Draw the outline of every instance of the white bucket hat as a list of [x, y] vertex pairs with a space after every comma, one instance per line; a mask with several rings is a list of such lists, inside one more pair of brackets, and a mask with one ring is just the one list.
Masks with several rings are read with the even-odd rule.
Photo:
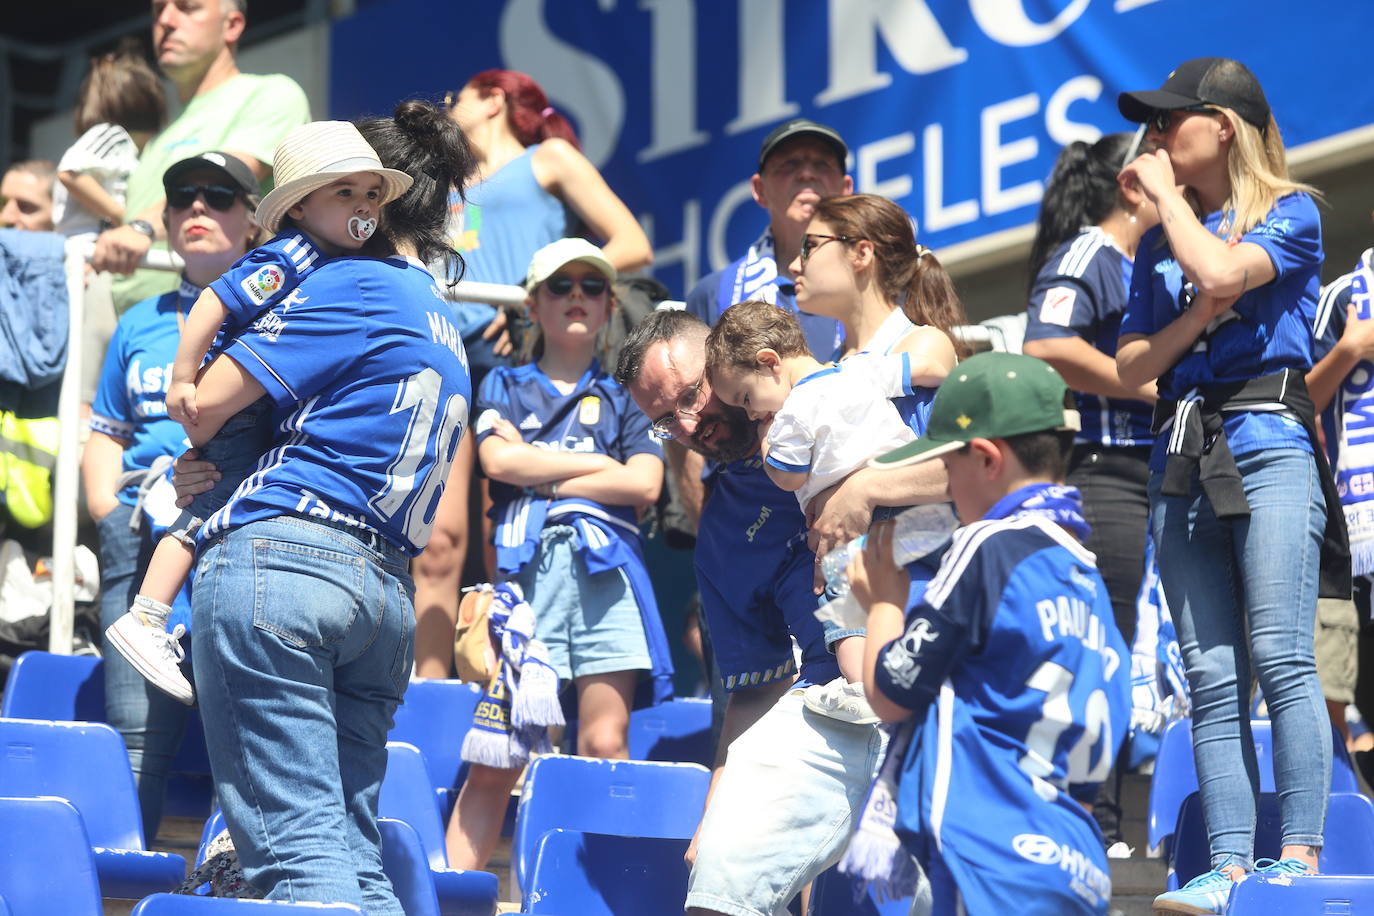
[[412, 177], [401, 171], [383, 167], [376, 153], [353, 124], [345, 121], [320, 121], [299, 126], [288, 133], [276, 150], [273, 163], [275, 186], [262, 200], [256, 212], [258, 224], [275, 234], [285, 213], [310, 193], [347, 175], [362, 172], [376, 173], [382, 180], [382, 205], [403, 195], [413, 183]]

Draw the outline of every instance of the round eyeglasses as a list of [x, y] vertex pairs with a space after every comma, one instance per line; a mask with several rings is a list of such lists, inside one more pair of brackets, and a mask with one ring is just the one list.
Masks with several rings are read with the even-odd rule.
[[677, 434], [674, 430], [680, 428], [679, 416], [683, 415], [696, 416], [705, 406], [710, 397], [703, 391], [700, 381], [685, 388], [677, 397], [673, 412], [654, 421], [651, 426], [652, 433], [661, 440], [674, 440]]

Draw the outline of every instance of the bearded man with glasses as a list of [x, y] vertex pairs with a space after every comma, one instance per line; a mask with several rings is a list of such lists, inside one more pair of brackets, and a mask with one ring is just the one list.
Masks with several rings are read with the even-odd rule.
[[862, 685], [844, 683], [819, 621], [813, 583], [814, 555], [807, 545], [806, 521], [794, 496], [769, 481], [759, 456], [759, 430], [742, 409], [722, 403], [704, 376], [707, 324], [684, 311], [657, 311], [637, 325], [623, 347], [616, 376], [668, 445], [669, 468], [680, 470], [686, 453], [711, 462], [702, 504], [694, 561], [706, 632], [727, 699], [706, 813], [687, 855], [692, 866], [687, 905], [690, 914], [776, 914], [843, 853], [884, 747], [884, 739], [866, 705], [852, 700], [862, 696]]

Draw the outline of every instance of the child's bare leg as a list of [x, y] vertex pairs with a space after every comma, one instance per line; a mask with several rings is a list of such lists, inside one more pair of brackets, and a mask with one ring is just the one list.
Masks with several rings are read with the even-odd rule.
[[577, 753], [583, 756], [617, 759], [628, 759], [628, 732], [629, 716], [639, 672], [634, 669], [580, 677], [575, 679], [579, 701], [578, 742]]
[[194, 549], [169, 534], [161, 538], [155, 549], [137, 594], [165, 605], [171, 605], [184, 584], [192, 568], [194, 561]]
[[521, 768], [506, 770], [472, 763], [447, 827], [446, 842], [449, 867], [457, 869], [481, 869], [485, 867], [498, 843], [511, 792], [519, 778]]

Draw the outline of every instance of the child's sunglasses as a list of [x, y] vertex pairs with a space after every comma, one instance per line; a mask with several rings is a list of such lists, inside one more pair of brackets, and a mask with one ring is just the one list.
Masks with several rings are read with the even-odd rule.
[[198, 196], [203, 196], [207, 206], [216, 211], [226, 211], [232, 207], [240, 193], [238, 189], [219, 185], [185, 185], [166, 189], [166, 197], [169, 207], [183, 209], [191, 206]]
[[545, 287], [551, 295], [561, 297], [569, 295], [573, 288], [574, 282], [578, 282], [584, 295], [591, 297], [601, 296], [606, 291], [608, 284], [607, 280], [604, 276], [596, 275], [585, 275], [578, 281], [567, 275], [556, 274], [548, 278], [545, 282]]

